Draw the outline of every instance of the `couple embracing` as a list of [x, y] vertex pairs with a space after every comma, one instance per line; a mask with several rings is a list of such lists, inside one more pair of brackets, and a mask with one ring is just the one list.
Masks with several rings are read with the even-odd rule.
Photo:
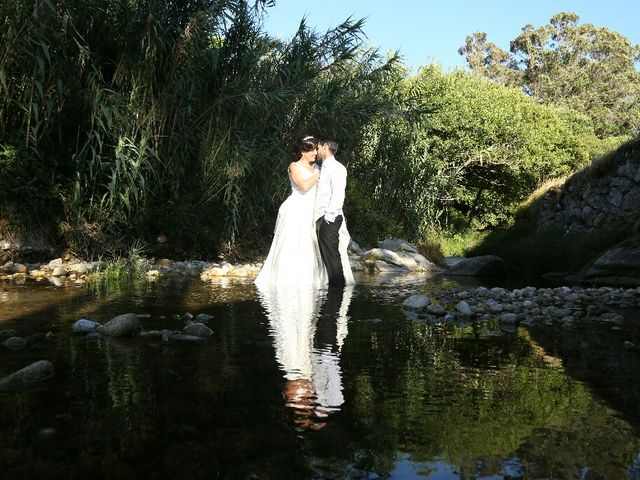
[[345, 167], [334, 158], [339, 145], [334, 141], [329, 139], [319, 140], [312, 136], [305, 136], [295, 145], [289, 171], [291, 194], [279, 208], [273, 240], [267, 257], [255, 282], [259, 287], [300, 286], [304, 285], [339, 287], [355, 283], [348, 259], [347, 249], [350, 239], [343, 213], [347, 173]]

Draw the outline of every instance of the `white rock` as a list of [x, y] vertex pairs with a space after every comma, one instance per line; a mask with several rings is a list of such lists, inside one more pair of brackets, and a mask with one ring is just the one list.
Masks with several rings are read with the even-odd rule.
[[58, 259], [51, 260], [48, 265], [50, 269], [52, 269], [53, 271], [54, 268], [62, 266], [63, 262], [61, 258], [56, 258]]
[[431, 299], [424, 295], [413, 295], [404, 300], [402, 305], [404, 309], [411, 310], [421, 310], [425, 308], [431, 304]]
[[62, 277], [67, 275], [67, 273], [64, 267], [60, 266], [53, 268], [53, 270], [52, 275], [55, 277]]

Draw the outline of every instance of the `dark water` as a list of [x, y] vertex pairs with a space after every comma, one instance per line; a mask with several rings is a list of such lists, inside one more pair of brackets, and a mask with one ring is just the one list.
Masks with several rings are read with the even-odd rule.
[[[622, 330], [502, 329], [496, 324], [455, 327], [432, 326], [405, 317], [399, 305], [409, 294], [456, 286], [445, 282], [376, 285], [363, 279], [353, 290], [258, 292], [251, 283], [207, 284], [197, 281], [146, 284], [117, 289], [82, 287], [57, 288], [40, 284], [0, 285], [0, 330], [16, 329], [21, 336], [50, 331], [56, 335], [16, 352], [0, 347], [0, 378], [41, 358], [53, 362], [56, 372], [54, 379], [40, 390], [15, 394], [0, 394], [0, 478], [209, 479], [378, 479], [640, 479], [640, 354], [622, 347], [625, 340], [639, 343], [636, 314], [629, 315]], [[206, 313], [216, 316], [210, 323], [215, 335], [202, 344], [162, 343], [159, 339], [141, 338], [93, 342], [71, 334], [71, 323], [82, 317], [103, 322], [126, 311], [150, 316], [141, 320], [145, 329], [180, 328], [185, 324], [174, 315]]]

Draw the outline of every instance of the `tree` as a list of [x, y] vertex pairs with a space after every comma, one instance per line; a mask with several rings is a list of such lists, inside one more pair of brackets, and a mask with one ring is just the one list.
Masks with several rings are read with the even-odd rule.
[[627, 38], [616, 32], [589, 24], [578, 25], [579, 15], [562, 12], [552, 17], [548, 25], [536, 28], [529, 24], [523, 27], [521, 34], [510, 43], [510, 54], [487, 40], [487, 34], [480, 31], [466, 37], [465, 43], [459, 50], [473, 71], [503, 85], [520, 87], [539, 102], [570, 108], [587, 115], [591, 118], [596, 132], [600, 137], [635, 134], [640, 127], [640, 72], [635, 68], [640, 59], [640, 45], [633, 45]]

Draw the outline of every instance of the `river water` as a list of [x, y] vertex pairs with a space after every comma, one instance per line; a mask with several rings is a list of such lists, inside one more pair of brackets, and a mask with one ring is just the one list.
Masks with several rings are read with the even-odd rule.
[[[640, 354], [623, 346], [625, 341], [638, 339], [638, 315], [629, 315], [623, 328], [536, 329], [521, 327], [504, 330], [496, 323], [436, 326], [405, 316], [400, 305], [407, 296], [443, 288], [471, 288], [438, 279], [377, 284], [372, 278], [361, 277], [357, 286], [344, 290], [291, 290], [257, 291], [251, 282], [180, 280], [130, 284], [125, 286], [54, 286], [46, 283], [0, 284], [0, 332], [26, 337], [47, 332], [54, 334], [16, 352], [0, 347], [0, 378], [42, 358], [53, 362], [56, 377], [39, 389], [20, 393], [0, 393], [0, 478], [106, 479], [379, 479], [640, 479]], [[140, 313], [144, 329], [182, 329], [185, 313], [214, 315], [208, 323], [215, 335], [201, 343], [163, 342], [157, 338], [106, 339], [93, 342], [71, 333], [71, 324], [81, 317], [104, 323], [117, 314]]]

